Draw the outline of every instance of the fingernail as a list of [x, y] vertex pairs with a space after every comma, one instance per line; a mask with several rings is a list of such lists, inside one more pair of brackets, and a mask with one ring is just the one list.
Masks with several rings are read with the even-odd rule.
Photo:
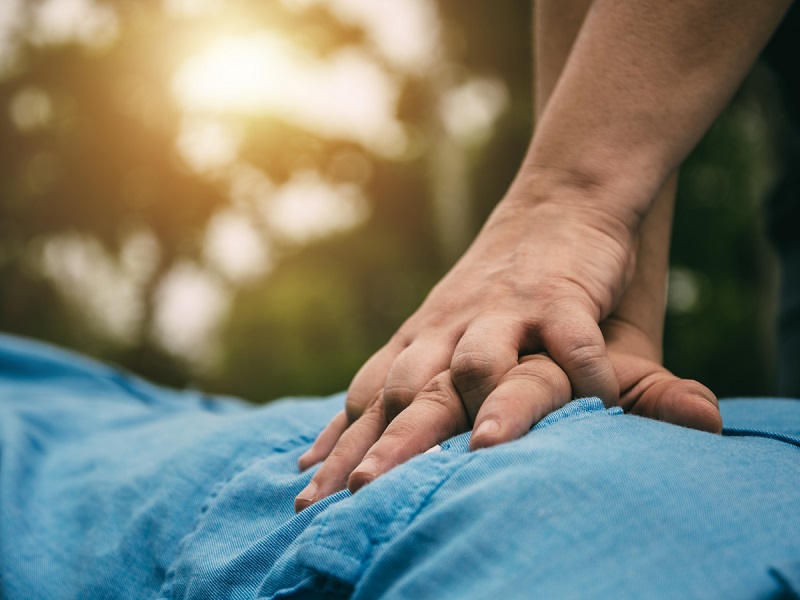
[[372, 458], [367, 458], [361, 462], [358, 466], [354, 471], [360, 474], [367, 476], [371, 479], [375, 477], [378, 471], [378, 465], [376, 461]]
[[352, 494], [366, 485], [370, 483], [376, 478], [379, 471], [377, 462], [371, 458], [367, 458], [353, 471], [348, 479], [348, 488]]
[[473, 436], [476, 437], [481, 437], [486, 435], [490, 435], [499, 431], [500, 430], [500, 426], [498, 422], [494, 420], [486, 420], [481, 423], [478, 428], [474, 431]]
[[318, 490], [317, 484], [312, 480], [296, 497], [296, 501], [303, 502], [313, 503], [316, 499], [316, 497]]

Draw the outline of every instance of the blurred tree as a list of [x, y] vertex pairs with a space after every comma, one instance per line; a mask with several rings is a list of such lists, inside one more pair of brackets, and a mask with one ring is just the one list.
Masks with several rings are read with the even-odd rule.
[[[118, 362], [151, 378], [175, 385], [192, 384], [261, 401], [284, 394], [322, 394], [344, 388], [360, 364], [393, 333], [465, 247], [513, 177], [531, 132], [529, 5], [523, 2], [490, 7], [477, 0], [280, 0], [173, 0], [145, 3], [128, 0], [41, 0], [9, 3], [0, 19], [0, 247], [0, 329], [51, 340]], [[759, 248], [756, 199], [767, 178], [759, 99], [763, 85], [755, 80], [692, 156], [683, 175], [675, 232], [673, 285], [666, 351], [668, 365], [726, 394], [768, 391], [762, 296], [769, 280]]]
[[779, 116], [772, 111], [775, 91], [767, 74], [760, 66], [745, 83], [737, 96], [686, 162], [681, 171], [673, 237], [670, 300], [665, 332], [665, 364], [683, 376], [700, 380], [709, 385], [719, 396], [746, 395], [768, 395], [773, 388], [774, 299], [775, 275], [774, 255], [765, 238], [763, 204], [773, 176], [774, 152], [770, 130]]

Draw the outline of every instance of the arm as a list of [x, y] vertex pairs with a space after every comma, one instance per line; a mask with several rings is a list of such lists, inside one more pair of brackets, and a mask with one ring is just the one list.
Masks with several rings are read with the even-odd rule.
[[596, 0], [591, 6], [571, 54], [539, 124], [525, 164], [526, 177], [543, 179], [553, 186], [577, 187], [590, 192], [592, 206], [610, 211], [634, 230], [660, 187], [688, 153], [729, 100], [786, 11], [791, 1], [764, 2], [753, 0], [731, 3], [724, 0], [679, 0], [671, 2], [656, 0]]
[[[413, 455], [475, 423], [473, 447], [514, 438], [571, 396], [600, 394], [607, 403], [617, 402], [620, 383], [630, 409], [679, 421], [684, 417], [682, 400], [674, 411], [662, 411], [656, 392], [679, 381], [657, 364], [661, 324], [647, 320], [640, 301], [631, 300], [605, 330], [614, 346], [610, 361], [598, 324], [618, 306], [634, 274], [638, 234], [660, 188], [730, 96], [788, 4], [762, 6], [752, 1], [733, 9], [718, 0], [675, 2], [664, 8], [654, 1], [597, 0], [592, 6], [561, 77], [550, 75], [551, 84], [558, 81], [549, 103], [539, 89], [545, 109], [520, 173], [470, 249], [393, 339], [362, 368], [348, 391], [349, 420], [340, 414], [300, 462], [302, 468], [329, 457], [296, 503], [298, 509], [343, 487], [349, 476], [352, 490]], [[695, 426], [716, 430], [719, 422], [712, 395], [701, 387], [677, 396], [705, 402]], [[671, 206], [669, 191], [657, 206], [665, 207], [666, 227], [655, 222], [654, 237], [663, 249], [649, 256], [665, 265]], [[627, 362], [617, 369], [619, 338], [637, 346], [649, 358]], [[645, 277], [633, 285], [663, 308], [663, 299], [647, 279], [653, 270], [642, 268]], [[542, 355], [528, 356], [545, 349], [560, 369]]]
[[[651, 208], [642, 221], [634, 274], [616, 310], [600, 325], [621, 387], [619, 405], [629, 412], [702, 430], [717, 432], [721, 430], [721, 419], [715, 395], [699, 382], [677, 378], [661, 366], [664, 318], [671, 229], [677, 176], [673, 173], [656, 195]], [[534, 77], [536, 122], [540, 121], [586, 16], [591, 0], [537, 0], [534, 12]], [[487, 403], [482, 407], [474, 425], [491, 418], [503, 425], [490, 435], [472, 434], [472, 448], [487, 447], [513, 439], [517, 432], [524, 433], [525, 422], [519, 428], [512, 425], [519, 415], [505, 412], [499, 406], [496, 411]]]
[[[613, 316], [620, 326], [637, 329], [650, 342], [634, 349], [635, 353], [660, 363], [666, 298], [666, 287], [672, 218], [675, 199], [676, 176], [672, 175], [656, 195], [652, 207], [643, 219], [634, 275]], [[534, 46], [534, 93], [536, 122], [539, 123], [560, 77], [593, 0], [537, 0], [534, 4], [533, 38]]]

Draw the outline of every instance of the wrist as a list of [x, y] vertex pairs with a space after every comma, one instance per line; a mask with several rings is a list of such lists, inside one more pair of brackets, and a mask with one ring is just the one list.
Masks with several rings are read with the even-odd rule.
[[588, 231], [599, 232], [611, 243], [621, 246], [634, 253], [640, 229], [644, 216], [635, 205], [621, 202], [615, 189], [599, 179], [584, 177], [582, 173], [569, 173], [554, 169], [540, 169], [526, 163], [519, 171], [508, 192], [498, 207], [502, 214], [504, 206], [510, 208], [511, 215], [528, 214], [544, 218], [556, 227], [559, 223], [579, 234]]
[[519, 184], [526, 186], [535, 186], [546, 191], [547, 198], [564, 206], [584, 210], [588, 213], [613, 219], [625, 225], [630, 233], [636, 237], [644, 219], [651, 209], [654, 198], [663, 183], [663, 178], [653, 169], [648, 169], [643, 165], [621, 164], [609, 158], [598, 155], [590, 159], [558, 160], [545, 160], [532, 147], [520, 171]]

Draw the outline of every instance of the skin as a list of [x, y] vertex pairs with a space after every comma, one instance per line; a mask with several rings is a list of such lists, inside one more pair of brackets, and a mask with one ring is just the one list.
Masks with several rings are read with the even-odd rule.
[[331, 422], [299, 462], [300, 469], [325, 461], [295, 503], [297, 511], [346, 486], [355, 491], [385, 471], [445, 439], [473, 427], [472, 448], [486, 447], [519, 437], [544, 416], [576, 396], [596, 395], [633, 413], [716, 432], [722, 427], [714, 396], [701, 384], [676, 378], [660, 366], [666, 266], [674, 189], [673, 172], [725, 105], [790, 4], [788, 0], [766, 4], [752, 0], [731, 4], [720, 0], [598, 0], [546, 1], [536, 4], [538, 126], [517, 177], [470, 248], [395, 336], [362, 367], [348, 390], [347, 409]]

